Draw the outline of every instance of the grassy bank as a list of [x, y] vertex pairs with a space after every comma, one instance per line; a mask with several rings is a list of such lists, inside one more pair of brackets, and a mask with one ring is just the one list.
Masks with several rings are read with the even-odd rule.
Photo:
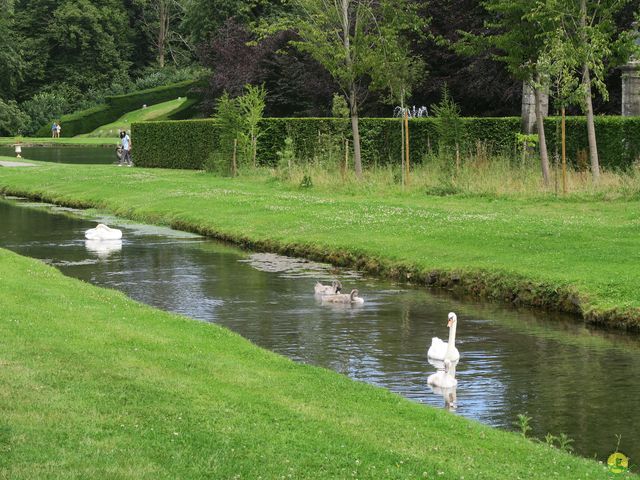
[[265, 177], [224, 179], [203, 172], [155, 169], [119, 169], [111, 166], [43, 164], [37, 169], [3, 169], [0, 173], [0, 189], [6, 193], [31, 196], [69, 205], [100, 208], [131, 219], [169, 225], [231, 240], [245, 245], [331, 261], [339, 265], [352, 265], [377, 273], [427, 284], [458, 288], [502, 301], [557, 308], [581, 313], [588, 321], [637, 330], [640, 326], [640, 297], [636, 288], [640, 281], [640, 270], [636, 268], [640, 247], [638, 232], [640, 201], [622, 197], [602, 200], [598, 195], [559, 197], [510, 197], [454, 195], [443, 197], [425, 195], [421, 190], [402, 192], [399, 187], [382, 192], [364, 182], [324, 188], [302, 189]]
[[168, 114], [173, 111], [179, 108], [188, 100], [185, 96], [180, 98], [168, 101], [131, 111], [123, 115], [117, 120], [111, 123], [97, 127], [94, 131], [87, 134], [79, 135], [80, 138], [84, 137], [103, 138], [107, 137], [118, 138], [120, 129], [130, 130], [132, 122], [150, 121]]
[[441, 410], [412, 403], [382, 389], [356, 382], [330, 371], [296, 363], [259, 348], [222, 327], [190, 320], [136, 303], [120, 293], [95, 287], [67, 277], [41, 263], [0, 249], [0, 268], [3, 280], [0, 292], [0, 441], [0, 478], [22, 479], [71, 478], [217, 478], [221, 479], [330, 478], [528, 478], [606, 478], [603, 466], [524, 439], [515, 434], [495, 430]]

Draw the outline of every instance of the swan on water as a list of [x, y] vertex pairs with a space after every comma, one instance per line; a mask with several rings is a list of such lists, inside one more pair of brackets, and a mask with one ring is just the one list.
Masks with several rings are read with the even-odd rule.
[[122, 231], [118, 229], [113, 229], [103, 224], [98, 224], [95, 228], [86, 230], [85, 234], [85, 238], [89, 240], [118, 240], [122, 238]]
[[449, 359], [444, 359], [444, 370], [440, 370], [437, 372], [429, 376], [427, 382], [430, 385], [444, 389], [449, 389], [457, 386], [457, 381], [455, 378], [455, 370], [452, 371], [451, 367], [452, 363]]
[[333, 280], [331, 285], [324, 285], [320, 282], [316, 282], [314, 289], [315, 294], [320, 295], [332, 295], [341, 293], [342, 285], [339, 280]]
[[348, 304], [364, 304], [364, 299], [358, 296], [358, 289], [353, 289], [350, 294], [344, 294], [340, 293], [331, 295], [325, 295], [321, 298], [323, 302], [337, 303]]
[[448, 321], [447, 326], [450, 330], [448, 343], [443, 341], [437, 337], [432, 337], [432, 343], [428, 351], [428, 357], [437, 360], [443, 360], [447, 359], [453, 362], [459, 360], [460, 356], [459, 352], [455, 346], [455, 341], [457, 321], [457, 315], [451, 311], [448, 315]]

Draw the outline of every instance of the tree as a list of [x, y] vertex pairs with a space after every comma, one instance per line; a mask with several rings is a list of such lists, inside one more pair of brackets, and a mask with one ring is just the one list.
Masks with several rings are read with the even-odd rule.
[[487, 10], [493, 14], [493, 20], [487, 24], [487, 31], [482, 35], [466, 34], [458, 45], [459, 52], [475, 53], [483, 49], [495, 49], [494, 58], [506, 64], [509, 71], [517, 80], [526, 82], [534, 87], [536, 102], [536, 123], [539, 139], [541, 168], [544, 185], [548, 185], [550, 180], [548, 156], [541, 104], [541, 92], [546, 86], [546, 80], [539, 70], [539, 63], [544, 43], [542, 35], [549, 30], [549, 19], [545, 17], [534, 17], [536, 4], [528, 0], [485, 0], [483, 4]]
[[630, 0], [580, 0], [576, 2], [568, 2], [564, 0], [537, 0], [533, 17], [550, 26], [542, 36], [547, 49], [556, 53], [551, 57], [550, 64], [559, 63], [565, 68], [555, 68], [556, 71], [564, 71], [565, 78], [572, 75], [579, 78], [582, 86], [582, 100], [580, 104], [586, 116], [591, 168], [594, 182], [598, 181], [600, 173], [592, 99], [592, 87], [595, 87], [605, 100], [609, 97], [605, 81], [608, 66], [605, 62], [617, 59], [625, 61], [625, 53], [632, 51], [633, 36], [627, 31], [619, 31], [616, 25], [615, 16]]
[[289, 42], [298, 38], [291, 30], [281, 31], [263, 38], [259, 38], [236, 19], [229, 19], [217, 32], [213, 37], [199, 45], [198, 54], [200, 61], [212, 71], [208, 84], [204, 91], [204, 111], [212, 111], [218, 98], [226, 91], [233, 96], [241, 95], [247, 84], [257, 85], [264, 84], [269, 94], [266, 99], [265, 112], [271, 116], [325, 116], [330, 108], [332, 94], [337, 88], [332, 79], [322, 67], [308, 55], [295, 49]]
[[293, 12], [281, 28], [293, 28], [301, 39], [292, 43], [300, 49], [308, 53], [326, 69], [338, 85], [349, 104], [353, 137], [355, 170], [357, 178], [362, 178], [362, 165], [359, 129], [359, 105], [369, 90], [388, 88], [389, 69], [408, 62], [402, 60], [410, 56], [408, 44], [403, 33], [419, 30], [423, 22], [416, 14], [415, 6], [406, 0], [292, 0]]
[[164, 68], [168, 56], [174, 65], [180, 64], [184, 58], [190, 58], [193, 48], [179, 30], [185, 14], [185, 6], [180, 0], [136, 0], [142, 11], [141, 19], [144, 29], [148, 34], [156, 52], [156, 60], [159, 68]]
[[15, 31], [13, 15], [13, 3], [5, 0], [0, 0], [0, 71], [3, 73], [0, 76], [0, 98], [8, 99], [16, 97], [20, 83], [22, 82], [24, 71], [26, 66], [23, 59], [22, 45]]

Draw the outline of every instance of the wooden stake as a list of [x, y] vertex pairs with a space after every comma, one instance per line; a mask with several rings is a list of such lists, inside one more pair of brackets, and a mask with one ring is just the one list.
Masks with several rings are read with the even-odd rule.
[[565, 114], [565, 107], [562, 107], [561, 134], [562, 156], [562, 174], [563, 194], [567, 194], [567, 179], [566, 156], [566, 137]]
[[232, 161], [232, 175], [234, 178], [237, 174], [236, 154], [237, 152], [237, 139], [234, 139], [234, 143]]
[[409, 138], [408, 115], [408, 109], [405, 113], [405, 133], [406, 145], [405, 149], [406, 165], [406, 184], [409, 185], [410, 162], [409, 147]]

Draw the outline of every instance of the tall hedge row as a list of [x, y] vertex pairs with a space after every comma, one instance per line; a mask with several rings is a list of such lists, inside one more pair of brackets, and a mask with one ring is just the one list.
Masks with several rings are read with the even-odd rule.
[[[202, 168], [207, 158], [218, 149], [218, 128], [214, 120], [199, 120], [135, 123], [132, 127], [135, 145], [135, 164], [142, 166], [176, 168]], [[346, 139], [351, 139], [350, 119], [322, 118], [265, 118], [261, 124], [263, 134], [260, 138], [258, 148], [258, 161], [264, 165], [276, 165], [279, 151], [284, 150], [284, 140], [288, 137], [292, 139], [297, 158], [309, 161], [323, 156], [323, 149], [329, 141], [340, 147]], [[596, 123], [601, 163], [604, 168], [626, 168], [640, 156], [640, 117], [596, 117]], [[481, 142], [490, 152], [512, 154], [516, 147], [516, 135], [520, 130], [520, 119], [516, 117], [498, 118], [463, 118], [464, 132], [461, 142], [463, 153], [466, 149], [475, 150], [477, 142]], [[400, 158], [401, 146], [400, 119], [364, 118], [360, 120], [362, 156], [364, 166], [375, 164], [382, 165]], [[410, 119], [410, 145], [412, 162], [420, 163], [427, 153], [438, 151], [437, 119], [431, 118]], [[569, 160], [574, 163], [579, 150], [588, 149], [585, 117], [572, 117], [567, 120], [567, 139]], [[559, 118], [552, 117], [545, 120], [549, 151], [552, 155], [559, 144]]]
[[[600, 165], [606, 169], [622, 169], [627, 168], [640, 158], [640, 117], [602, 116], [596, 116], [595, 123], [597, 142]], [[586, 123], [585, 117], [567, 117], [566, 122], [567, 139], [566, 144], [568, 161], [575, 166], [580, 151], [587, 155], [588, 164], [588, 143]], [[561, 142], [560, 131], [561, 119], [557, 117], [550, 117], [545, 120], [545, 131], [547, 135], [549, 153], [552, 154], [561, 150]]]
[[[150, 105], [170, 100], [178, 97], [187, 96], [193, 87], [197, 85], [200, 80], [188, 80], [182, 82], [144, 90], [125, 95], [105, 97], [105, 104], [63, 116], [60, 120], [63, 134], [66, 137], [91, 132], [102, 125], [113, 122], [129, 111], [140, 108], [145, 104]], [[36, 136], [50, 136], [50, 123], [36, 131]]]

